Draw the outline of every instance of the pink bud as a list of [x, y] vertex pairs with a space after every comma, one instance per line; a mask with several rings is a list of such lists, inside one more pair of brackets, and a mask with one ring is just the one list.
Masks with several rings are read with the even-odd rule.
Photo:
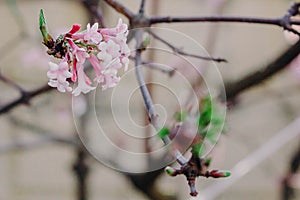
[[80, 30], [81, 26], [80, 24], [75, 24], [71, 27], [73, 28], [67, 33], [70, 34], [71, 34], [71, 35], [75, 33]]

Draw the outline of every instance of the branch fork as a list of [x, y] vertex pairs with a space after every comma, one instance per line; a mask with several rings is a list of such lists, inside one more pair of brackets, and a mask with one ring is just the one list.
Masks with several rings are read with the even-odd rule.
[[179, 168], [174, 168], [169, 166], [165, 168], [165, 171], [171, 176], [175, 176], [183, 174], [186, 178], [187, 179], [190, 190], [190, 195], [193, 196], [197, 196], [198, 194], [197, 189], [196, 191], [195, 184], [196, 178], [201, 176], [203, 177], [210, 178], [208, 177], [217, 178], [222, 178], [227, 177], [231, 175], [230, 172], [224, 172], [217, 170], [208, 171], [208, 168], [211, 162], [210, 158], [207, 159], [199, 158], [199, 156], [193, 153], [189, 161], [185, 164]]

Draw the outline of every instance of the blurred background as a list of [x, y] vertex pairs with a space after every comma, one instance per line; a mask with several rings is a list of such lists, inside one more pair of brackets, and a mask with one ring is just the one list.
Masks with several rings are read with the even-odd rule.
[[[33, 98], [30, 102], [30, 106], [22, 105], [0, 116], [0, 199], [20, 200], [85, 199], [93, 200], [98, 199], [147, 199], [146, 195], [134, 185], [136, 179], [131, 178], [102, 164], [88, 155], [77, 138], [77, 132], [83, 133], [88, 137], [93, 131], [95, 124], [88, 119], [94, 116], [88, 110], [89, 101], [93, 97], [82, 97], [73, 99], [76, 109], [72, 111], [72, 95], [51, 91]], [[290, 66], [266, 82], [240, 95], [237, 100], [237, 104], [228, 110], [226, 118], [228, 131], [222, 137], [212, 153], [213, 160], [212, 168], [231, 170], [242, 161], [247, 161], [239, 169], [243, 171], [231, 181], [227, 179], [218, 180], [198, 179], [199, 198], [227, 200], [249, 199], [281, 199], [283, 180], [287, 175], [292, 157], [299, 151], [300, 139], [299, 134], [286, 140], [282, 139], [269, 143], [283, 129], [296, 119], [300, 112], [299, 96], [300, 76], [296, 72], [294, 66]], [[40, 8], [44, 9], [49, 29], [54, 36], [65, 32], [75, 23], [80, 23], [83, 27], [90, 21], [89, 12], [81, 1], [61, 0], [44, 1], [40, 0], [0, 0], [1, 43], [0, 48], [0, 73], [27, 90], [33, 90], [47, 83], [48, 62], [56, 60], [46, 54], [46, 48], [41, 44], [42, 39], [38, 27], [38, 16]], [[161, 24], [156, 26], [177, 31], [193, 39], [207, 50], [211, 56], [226, 58], [229, 63], [218, 63], [217, 66], [225, 82], [237, 80], [249, 73], [259, 69], [268, 64], [290, 46], [281, 28], [274, 26], [246, 24], [180, 23], [176, 24]], [[146, 15], [194, 16], [213, 15], [246, 16], [275, 18], [283, 16], [290, 6], [290, 1], [284, 0], [167, 0], [161, 1], [153, 0], [146, 3]], [[133, 151], [138, 151], [141, 147], [126, 143], [123, 137], [116, 133], [118, 129], [110, 114], [104, 114], [110, 110], [110, 96], [113, 90], [109, 90], [104, 93], [97, 92], [97, 107], [106, 130], [110, 130], [113, 140]], [[174, 199], [189, 199], [189, 190], [184, 176], [172, 178], [163, 173], [155, 181], [156, 189]], [[141, 95], [135, 90], [130, 106], [130, 115], [136, 124], [143, 124], [145, 114]], [[99, 8], [102, 12], [106, 27], [116, 26], [119, 16], [128, 24], [128, 20], [100, 1]], [[0, 85], [0, 107], [19, 97], [19, 91], [2, 81]], [[161, 53], [148, 53], [147, 58], [178, 68], [184, 64], [172, 57], [166, 57]], [[175, 103], [171, 102], [172, 96], [165, 98], [164, 90], [153, 88], [153, 95], [156, 103], [168, 105], [167, 114]], [[138, 12], [140, 0], [119, 0], [133, 11]], [[193, 52], [193, 47], [182, 41], [178, 41], [170, 36], [166, 38], [177, 46]], [[298, 174], [293, 180], [291, 184], [295, 191], [295, 199], [299, 199], [300, 178]], [[170, 81], [169, 87], [177, 88], [175, 81], [156, 71], [150, 76]], [[125, 86], [138, 87], [134, 77], [126, 79]], [[133, 166], [145, 165], [139, 161], [120, 160]], [[110, 161], [115, 159], [116, 155], [109, 149], [105, 154]], [[125, 106], [120, 92], [120, 98], [115, 105], [121, 108]], [[119, 119], [127, 118], [125, 111], [119, 113]], [[194, 61], [200, 65], [211, 65], [206, 62]], [[267, 154], [259, 152], [266, 145]], [[140, 179], [143, 184], [151, 179]], [[183, 74], [189, 77], [187, 70], [183, 70]], [[81, 199], [82, 193], [88, 195]], [[130, 127], [130, 123], [123, 125]]]

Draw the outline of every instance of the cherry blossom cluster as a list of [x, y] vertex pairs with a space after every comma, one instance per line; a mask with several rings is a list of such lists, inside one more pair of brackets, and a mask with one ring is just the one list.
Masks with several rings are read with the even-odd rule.
[[[86, 30], [79, 32], [81, 26], [78, 24], [74, 24], [71, 30], [61, 37], [63, 52], [61, 63], [57, 64], [49, 62], [50, 69], [47, 74], [48, 78], [50, 79], [48, 83], [50, 87], [55, 87], [61, 92], [71, 92], [75, 97], [83, 93], [85, 94], [97, 88], [91, 83], [100, 84], [103, 90], [116, 86], [120, 79], [117, 71], [123, 67], [127, 70], [129, 62], [130, 49], [126, 43], [128, 32], [127, 25], [123, 23], [121, 19], [120, 19], [116, 27], [112, 28], [106, 28], [98, 29], [98, 22], [91, 26], [88, 24]], [[92, 80], [85, 74], [84, 64], [88, 58], [94, 72], [94, 76]], [[73, 90], [69, 83], [72, 82], [77, 83], [77, 87]]]

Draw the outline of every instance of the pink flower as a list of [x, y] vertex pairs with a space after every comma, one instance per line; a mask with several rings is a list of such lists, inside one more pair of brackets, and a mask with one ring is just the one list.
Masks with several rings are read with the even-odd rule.
[[89, 42], [90, 41], [96, 44], [99, 44], [102, 39], [102, 35], [98, 32], [98, 23], [95, 23], [91, 28], [89, 23], [87, 26], [87, 30], [84, 36], [84, 40]]
[[50, 79], [48, 83], [49, 86], [53, 87], [57, 87], [57, 88], [60, 92], [64, 92], [66, 91], [71, 92], [72, 90], [73, 89], [69, 86], [69, 82], [66, 79], [71, 77], [73, 75], [68, 71], [69, 67], [69, 66], [66, 59], [63, 59], [59, 65], [55, 64], [56, 63], [49, 62], [50, 69], [47, 73], [48, 78]]
[[89, 54], [88, 54], [86, 49], [78, 47], [72, 40], [68, 39], [68, 43], [69, 43], [72, 49], [72, 53], [74, 57], [75, 56], [77, 62], [81, 64], [85, 62], [86, 58], [90, 57], [89, 56]]
[[115, 87], [120, 80], [120, 77], [117, 77], [117, 70], [113, 69], [109, 69], [104, 72], [103, 77], [101, 81], [102, 83], [103, 81], [102, 90], [105, 90], [112, 87]]
[[68, 39], [68, 43], [69, 43], [72, 49], [71, 56], [69, 56], [73, 58], [72, 63], [73, 61], [72, 77], [72, 81], [75, 82], [76, 82], [77, 78], [77, 67], [78, 63], [80, 65], [84, 63], [87, 57], [89, 57], [89, 55], [85, 49], [83, 48], [79, 48], [72, 40]]
[[68, 34], [72, 35], [80, 30], [81, 26], [80, 24], [74, 24], [71, 29], [67, 34]]
[[98, 47], [100, 50], [100, 51], [97, 56], [98, 56], [98, 58], [104, 62], [104, 66], [105, 65], [109, 64], [112, 60], [113, 59], [120, 56], [120, 46], [113, 42], [114, 41], [109, 40], [108, 42], [101, 42]]
[[128, 34], [127, 25], [123, 23], [121, 19], [120, 19], [117, 26], [113, 28], [98, 29], [98, 23], [96, 23], [92, 26], [88, 23], [86, 31], [78, 32], [81, 26], [75, 23], [71, 30], [65, 34], [62, 41], [65, 46], [65, 54], [60, 66], [51, 63], [51, 69], [48, 73], [48, 77], [50, 78], [49, 84], [53, 87], [57, 87], [59, 91], [73, 91], [69, 86], [69, 82], [65, 79], [70, 78], [74, 82], [78, 81], [77, 86], [72, 93], [73, 95], [77, 96], [83, 93], [85, 94], [96, 88], [92, 86], [92, 82], [84, 71], [84, 64], [87, 58], [94, 69], [95, 77], [93, 81], [102, 85], [102, 89], [104, 90], [108, 88], [113, 87], [119, 82], [120, 78], [117, 74], [119, 69], [123, 67], [127, 70], [129, 62], [130, 49], [126, 43]]
[[89, 58], [89, 60], [96, 73], [96, 76], [101, 76], [101, 73], [104, 68], [104, 66], [103, 68], [100, 62], [100, 60], [98, 60], [97, 56], [96, 56], [92, 54], [91, 54]]
[[95, 23], [91, 28], [89, 23], [87, 26], [87, 30], [85, 32], [79, 33], [72, 35], [72, 38], [76, 40], [80, 39], [84, 41], [85, 42], [89, 43], [98, 44], [100, 43], [102, 39], [102, 35], [98, 32], [98, 23]]
[[81, 94], [81, 92], [85, 94], [95, 89], [97, 87], [92, 87], [91, 85], [91, 81], [85, 73], [84, 71], [84, 67], [81, 63], [81, 65], [79, 65], [77, 70], [78, 76], [78, 83], [77, 88], [71, 93], [75, 96], [77, 96]]
[[127, 29], [128, 29], [127, 25], [122, 22], [122, 19], [119, 19], [117, 26], [113, 28], [105, 28], [100, 30], [100, 33], [108, 36], [115, 36], [113, 37], [119, 36], [119, 37], [124, 35], [121, 34], [127, 34]]

